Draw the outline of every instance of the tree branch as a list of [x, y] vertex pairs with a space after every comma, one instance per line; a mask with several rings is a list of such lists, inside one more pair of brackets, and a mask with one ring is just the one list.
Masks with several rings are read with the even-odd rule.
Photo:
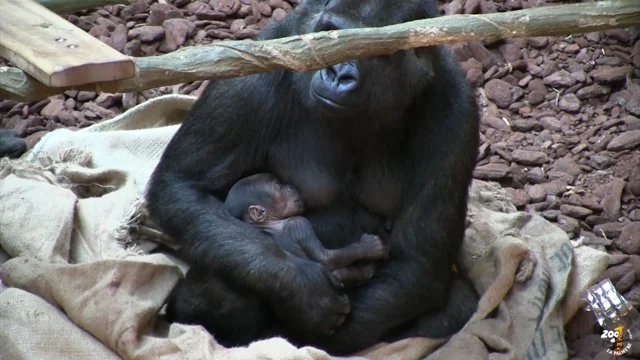
[[[549, 6], [509, 12], [478, 15], [451, 15], [377, 28], [364, 28], [322, 32], [265, 41], [221, 41], [206, 46], [186, 47], [165, 55], [151, 57], [135, 58], [136, 76], [125, 80], [91, 84], [73, 88], [79, 90], [114, 92], [131, 92], [198, 80], [231, 78], [282, 69], [305, 71], [315, 70], [349, 60], [391, 54], [397, 51], [426, 46], [471, 40], [540, 36], [557, 36], [627, 27], [640, 24], [640, 0], [607, 0], [578, 4]], [[23, 101], [33, 101], [63, 92], [68, 88], [48, 88], [17, 68], [0, 68], [0, 97]]]

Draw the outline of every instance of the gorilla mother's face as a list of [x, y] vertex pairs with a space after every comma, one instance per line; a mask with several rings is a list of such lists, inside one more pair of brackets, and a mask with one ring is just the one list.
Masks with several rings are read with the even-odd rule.
[[[401, 51], [392, 55], [352, 61], [338, 64], [313, 72], [297, 73], [295, 83], [310, 109], [321, 109], [333, 116], [349, 116], [388, 117], [394, 114], [400, 114], [420, 88], [426, 85], [431, 69], [425, 57], [418, 56], [418, 51]], [[367, 27], [378, 27], [432, 16], [429, 6], [433, 0], [402, 0], [402, 6], [395, 0], [306, 0], [301, 6], [309, 16], [304, 27], [307, 33], [314, 32]], [[392, 9], [403, 9], [400, 13]], [[429, 50], [422, 48], [421, 53]], [[406, 7], [411, 2], [414, 6]]]

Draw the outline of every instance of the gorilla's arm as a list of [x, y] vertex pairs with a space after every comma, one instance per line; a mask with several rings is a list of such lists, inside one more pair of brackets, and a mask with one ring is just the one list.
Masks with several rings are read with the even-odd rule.
[[[251, 226], [234, 218], [225, 210], [221, 201], [231, 185], [245, 174], [262, 166], [255, 141], [241, 141], [239, 134], [251, 128], [251, 116], [242, 113], [232, 114], [228, 113], [237, 106], [231, 106], [226, 99], [234, 96], [220, 94], [225, 89], [234, 94], [241, 90], [238, 82], [226, 80], [212, 85], [194, 105], [187, 118], [168, 146], [150, 181], [147, 196], [149, 210], [163, 229], [176, 239], [185, 250], [183, 254], [192, 266], [226, 272], [233, 278], [247, 278], [258, 286], [267, 287], [259, 290], [262, 294], [272, 292], [276, 283], [259, 281], [258, 277], [268, 277], [282, 272], [289, 264], [283, 251], [266, 239], [263, 233]], [[258, 258], [270, 265], [258, 272], [253, 266], [259, 266]], [[243, 102], [248, 99], [236, 98], [235, 101]]]
[[337, 353], [347, 353], [362, 349], [415, 326], [411, 319], [420, 324], [419, 335], [437, 337], [450, 335], [461, 328], [471, 315], [477, 300], [468, 287], [459, 286], [460, 281], [452, 277], [451, 267], [464, 235], [468, 190], [476, 158], [478, 139], [477, 116], [475, 100], [465, 82], [454, 73], [449, 71], [450, 79], [440, 79], [441, 83], [424, 99], [418, 112], [421, 124], [414, 129], [414, 139], [411, 153], [415, 157], [412, 168], [420, 170], [409, 172], [414, 176], [403, 196], [404, 201], [402, 209], [395, 220], [391, 234], [389, 259], [365, 286], [355, 289], [350, 295], [352, 310], [347, 320], [333, 336], [321, 339], [317, 342], [328, 350]]
[[[332, 282], [331, 274], [319, 264], [293, 256], [281, 249], [274, 241], [252, 226], [232, 217], [221, 203], [229, 189], [238, 179], [265, 168], [266, 148], [276, 130], [272, 116], [278, 116], [277, 103], [263, 100], [275, 98], [269, 93], [274, 88], [282, 88], [277, 84], [282, 74], [275, 73], [269, 76], [257, 76], [213, 82], [193, 107], [185, 121], [167, 147], [150, 181], [146, 197], [149, 210], [154, 219], [181, 247], [183, 256], [190, 265], [216, 274], [228, 282], [250, 291], [267, 302], [285, 323], [294, 329], [328, 331], [334, 327], [349, 309], [348, 300], [337, 293]], [[292, 318], [291, 313], [300, 315]]]
[[[339, 354], [360, 350], [381, 341], [400, 326], [430, 310], [436, 312], [443, 310], [447, 299], [451, 275], [451, 255], [445, 252], [453, 245], [442, 243], [455, 238], [448, 233], [455, 232], [447, 225], [450, 220], [459, 216], [452, 211], [447, 214], [434, 209], [430, 202], [440, 200], [433, 197], [427, 188], [411, 203], [407, 205], [395, 224], [391, 235], [389, 259], [365, 285], [349, 293], [352, 309], [346, 321], [334, 335], [320, 340], [319, 344], [326, 350]], [[443, 326], [446, 324], [433, 324], [433, 326]]]

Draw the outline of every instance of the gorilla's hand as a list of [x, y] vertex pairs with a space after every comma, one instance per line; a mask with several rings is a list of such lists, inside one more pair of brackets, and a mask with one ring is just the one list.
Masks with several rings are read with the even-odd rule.
[[277, 316], [286, 326], [295, 331], [300, 331], [310, 336], [319, 335], [329, 335], [335, 332], [336, 328], [343, 323], [350, 310], [350, 303], [348, 297], [337, 290], [343, 287], [342, 283], [327, 269], [322, 264], [294, 256], [293, 261], [297, 270], [295, 274], [291, 274], [289, 283], [282, 285], [289, 290], [281, 294], [272, 305]]

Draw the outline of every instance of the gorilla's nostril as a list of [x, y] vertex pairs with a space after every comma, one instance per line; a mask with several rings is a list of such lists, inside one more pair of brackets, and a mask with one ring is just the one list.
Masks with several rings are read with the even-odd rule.
[[326, 31], [339, 30], [339, 28], [337, 24], [330, 20], [324, 20], [326, 21], [319, 22], [317, 28], [316, 26], [316, 30], [317, 32]]
[[338, 80], [340, 83], [344, 83], [357, 82], [357, 78], [355, 76], [349, 75], [343, 75], [338, 78]]
[[339, 30], [349, 28], [354, 26], [345, 18], [329, 12], [324, 12], [320, 17], [314, 27], [314, 32], [330, 31], [335, 30]]
[[320, 71], [320, 74], [323, 81], [329, 84], [339, 81], [337, 72], [332, 68], [330, 67], [331, 68], [326, 68]]
[[346, 91], [353, 90], [357, 85], [357, 79], [353, 77], [349, 76], [347, 77], [340, 77], [338, 80], [338, 88], [342, 91]]

